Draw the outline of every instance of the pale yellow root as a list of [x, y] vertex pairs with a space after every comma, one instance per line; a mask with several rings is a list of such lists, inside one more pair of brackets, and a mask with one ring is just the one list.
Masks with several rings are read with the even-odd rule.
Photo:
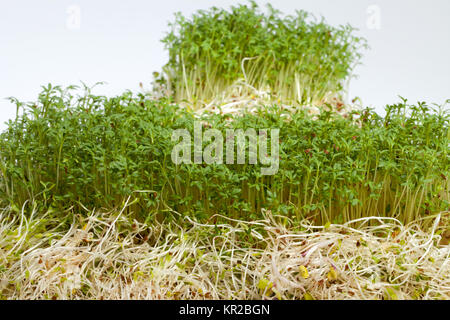
[[[45, 218], [29, 217], [4, 209], [0, 214], [0, 294], [3, 299], [398, 299], [450, 299], [450, 246], [438, 246], [448, 213], [438, 215], [432, 228], [424, 232], [417, 223], [405, 226], [395, 219], [369, 218], [342, 225], [332, 225], [327, 228], [305, 224], [301, 232], [296, 232], [277, 221], [282, 221], [266, 211], [266, 219], [253, 222], [233, 221], [217, 226], [199, 224], [189, 219], [187, 226], [157, 224], [149, 227], [125, 217], [120, 213], [93, 213], [87, 218], [75, 218], [70, 228], [54, 227], [51, 231]], [[241, 240], [244, 234], [251, 234], [258, 249]], [[375, 219], [380, 223], [373, 227]]]

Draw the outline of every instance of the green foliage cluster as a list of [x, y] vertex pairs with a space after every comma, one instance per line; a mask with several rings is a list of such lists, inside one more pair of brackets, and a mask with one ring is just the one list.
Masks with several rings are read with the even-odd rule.
[[264, 12], [252, 0], [249, 5], [232, 6], [230, 11], [214, 7], [207, 11], [201, 10], [197, 12], [189, 19], [178, 13], [175, 22], [171, 24], [172, 30], [163, 40], [170, 57], [168, 64], [164, 68], [167, 75], [168, 84], [178, 102], [186, 100], [194, 104], [201, 102], [206, 103], [218, 96], [237, 80], [244, 77], [243, 70], [248, 84], [258, 89], [270, 88], [271, 93], [283, 101], [302, 104], [319, 102], [330, 93], [339, 93], [343, 88], [343, 84], [361, 57], [361, 49], [367, 47], [364, 39], [353, 35], [355, 29], [348, 25], [333, 27], [327, 24], [323, 19], [317, 20], [305, 11], [297, 11], [295, 15], [285, 16], [268, 4], [268, 12]]
[[408, 107], [406, 101], [386, 107], [386, 117], [381, 117], [370, 109], [352, 113], [347, 119], [324, 110], [316, 121], [303, 111], [288, 114], [276, 105], [262, 108], [256, 114], [230, 115], [204, 115], [202, 121], [223, 132], [228, 128], [280, 129], [280, 159], [279, 172], [272, 176], [261, 176], [261, 165], [240, 164], [208, 165], [203, 164], [175, 165], [170, 158], [175, 143], [171, 141], [173, 129], [187, 128], [192, 133], [196, 119], [191, 113], [163, 101], [154, 101], [141, 94], [136, 96], [130, 92], [111, 98], [93, 95], [88, 91], [83, 95], [74, 95], [74, 88], [63, 89], [49, 86], [44, 89], [36, 103], [23, 103], [16, 101], [18, 108], [23, 111], [0, 136], [0, 200], [2, 205], [12, 204], [18, 207], [31, 198], [46, 207], [65, 209], [77, 204], [92, 208], [121, 206], [130, 194], [135, 202], [128, 208], [143, 219], [154, 219], [161, 212], [171, 216], [170, 211], [175, 210], [204, 221], [217, 213], [240, 219], [255, 219], [261, 217], [261, 209], [266, 208], [295, 220], [310, 218], [318, 223], [347, 221], [351, 219], [376, 215], [397, 217], [406, 222], [449, 208], [449, 114], [440, 109], [434, 112], [424, 103]]

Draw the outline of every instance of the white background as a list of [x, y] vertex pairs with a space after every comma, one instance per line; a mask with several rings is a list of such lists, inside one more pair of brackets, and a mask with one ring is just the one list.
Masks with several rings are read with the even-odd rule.
[[[180, 11], [187, 15], [199, 9], [206, 9], [212, 6], [228, 7], [245, 1], [217, 0], [204, 0], [188, 1], [174, 0], [152, 1], [128, 0], [119, 1], [103, 0], [18, 0], [10, 1], [0, 0], [0, 130], [5, 127], [4, 122], [15, 116], [15, 107], [4, 98], [13, 96], [25, 101], [35, 100], [40, 90], [40, 86], [48, 83], [63, 85], [80, 84], [80, 80], [90, 85], [105, 80], [108, 84], [96, 89], [95, 93], [110, 95], [118, 94], [127, 89], [138, 91], [140, 81], [148, 88], [154, 71], [158, 71], [168, 58], [160, 40], [168, 29], [168, 22], [173, 20], [174, 13]], [[444, 0], [294, 0], [271, 0], [271, 5], [287, 14], [292, 14], [297, 9], [304, 9], [318, 16], [323, 15], [329, 24], [336, 25], [348, 23], [361, 30], [357, 33], [368, 39], [371, 49], [364, 54], [363, 64], [354, 71], [360, 77], [350, 83], [350, 97], [360, 96], [365, 105], [374, 107], [381, 112], [385, 104], [399, 102], [398, 95], [408, 98], [410, 102], [422, 101], [442, 103], [449, 98], [450, 78], [450, 0]], [[370, 16], [368, 8], [374, 5], [380, 9], [380, 29], [369, 28], [367, 22]], [[69, 16], [68, 9], [71, 5], [81, 10], [79, 29], [68, 23]], [[267, 1], [256, 1], [261, 5]]]

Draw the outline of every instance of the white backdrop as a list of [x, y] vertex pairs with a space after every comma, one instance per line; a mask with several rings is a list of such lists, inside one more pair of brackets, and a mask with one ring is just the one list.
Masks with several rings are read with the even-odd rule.
[[[217, 0], [198, 0], [194, 1], [174, 0], [154, 1], [132, 0], [123, 1], [101, 0], [21, 0], [9, 1], [1, 0], [0, 8], [0, 129], [4, 128], [4, 121], [15, 116], [15, 107], [3, 98], [11, 96], [27, 101], [35, 100], [40, 90], [40, 86], [48, 83], [64, 85], [79, 84], [80, 80], [90, 85], [105, 80], [108, 84], [97, 88], [94, 92], [108, 95], [117, 94], [127, 89], [138, 90], [140, 81], [149, 87], [153, 70], [158, 71], [168, 58], [160, 42], [168, 28], [167, 23], [173, 20], [173, 14], [178, 11], [188, 14], [212, 6], [226, 7], [245, 1]], [[450, 1], [446, 0], [294, 0], [271, 0], [270, 4], [286, 13], [293, 13], [297, 9], [304, 9], [318, 16], [323, 15], [330, 24], [335, 25], [349, 23], [360, 29], [358, 34], [367, 38], [371, 48], [363, 57], [363, 65], [354, 70], [360, 77], [350, 83], [350, 97], [360, 96], [365, 105], [372, 106], [381, 111], [386, 103], [397, 103], [399, 94], [414, 102], [418, 100], [438, 103], [442, 103], [449, 98], [450, 78]], [[262, 5], [267, 1], [256, 1]]]

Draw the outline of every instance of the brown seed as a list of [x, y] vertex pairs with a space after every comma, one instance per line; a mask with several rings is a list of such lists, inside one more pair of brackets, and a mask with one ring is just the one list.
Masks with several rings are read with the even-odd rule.
[[439, 243], [440, 246], [446, 246], [450, 244], [450, 229], [446, 231], [442, 234], [442, 237]]

